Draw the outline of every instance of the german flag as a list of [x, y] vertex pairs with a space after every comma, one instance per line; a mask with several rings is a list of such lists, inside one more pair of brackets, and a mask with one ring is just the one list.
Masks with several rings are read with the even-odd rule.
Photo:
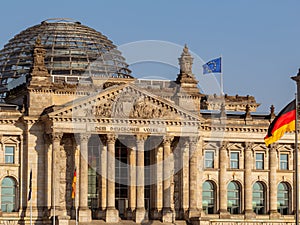
[[72, 199], [74, 199], [76, 195], [76, 168], [75, 168], [73, 177], [72, 186]]
[[268, 146], [273, 143], [280, 139], [284, 134], [285, 132], [294, 131], [295, 129], [296, 109], [295, 104], [295, 100], [291, 101], [282, 111], [281, 110], [277, 117], [273, 120], [268, 129], [268, 132], [264, 139], [266, 146]]

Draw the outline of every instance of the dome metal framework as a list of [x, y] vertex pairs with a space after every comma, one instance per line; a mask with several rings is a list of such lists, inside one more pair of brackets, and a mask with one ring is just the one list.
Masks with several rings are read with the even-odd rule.
[[80, 23], [70, 19], [51, 19], [43, 21], [39, 24], [25, 30], [18, 34], [8, 42], [0, 52], [0, 84], [4, 85], [17, 78], [28, 75], [33, 65], [33, 49], [38, 36], [46, 51], [45, 64], [51, 77], [53, 82], [78, 82], [80, 79], [94, 76], [108, 78], [114, 77], [117, 78], [132, 78], [131, 73], [121, 53], [113, 43], [105, 36], [99, 32]]

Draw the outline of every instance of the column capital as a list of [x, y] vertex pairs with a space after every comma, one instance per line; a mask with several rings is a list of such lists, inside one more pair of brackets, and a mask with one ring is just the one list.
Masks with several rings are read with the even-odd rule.
[[228, 146], [229, 142], [227, 141], [222, 141], [218, 144], [220, 145], [220, 150], [226, 150]]
[[54, 132], [51, 134], [51, 138], [53, 142], [56, 141], [61, 141], [63, 134], [64, 133], [58, 132]]
[[174, 138], [174, 136], [167, 135], [163, 137], [163, 145], [171, 145], [172, 142]]
[[106, 135], [107, 141], [107, 143], [110, 144], [114, 144], [117, 138], [117, 135], [113, 134], [108, 134]]
[[192, 143], [193, 145], [197, 144], [200, 139], [200, 137], [198, 136], [193, 136], [189, 137], [189, 141], [191, 145]]
[[143, 134], [137, 134], [136, 136], [135, 134], [136, 140], [136, 142], [139, 143], [143, 143], [147, 140], [148, 136], [149, 135]]
[[90, 138], [91, 134], [87, 133], [81, 133], [78, 135], [79, 137], [80, 142], [88, 142], [89, 138]]
[[270, 145], [270, 150], [271, 152], [275, 152], [277, 149], [279, 144], [278, 143], [274, 143]]
[[249, 150], [247, 151], [252, 150], [253, 146], [253, 143], [251, 142], [244, 142], [244, 144], [245, 150]]

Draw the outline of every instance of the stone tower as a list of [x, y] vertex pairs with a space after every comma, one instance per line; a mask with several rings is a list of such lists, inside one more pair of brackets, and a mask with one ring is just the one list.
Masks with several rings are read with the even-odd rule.
[[180, 72], [177, 77], [176, 82], [178, 84], [178, 88], [177, 92], [175, 96], [175, 102], [180, 106], [188, 110], [197, 113], [201, 112], [200, 111], [200, 99], [201, 95], [198, 87], [197, 86], [198, 82], [192, 72], [193, 57], [191, 55], [187, 46], [186, 44], [185, 46], [182, 53], [180, 59], [179, 57]]

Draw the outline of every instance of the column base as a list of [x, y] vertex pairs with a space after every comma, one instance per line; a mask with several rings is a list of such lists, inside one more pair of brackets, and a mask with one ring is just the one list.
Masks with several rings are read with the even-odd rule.
[[174, 212], [170, 209], [172, 208], [163, 208], [162, 213], [162, 222], [165, 223], [171, 223], [175, 222], [175, 217]]
[[219, 213], [220, 217], [220, 219], [230, 219], [231, 217], [230, 213], [226, 210], [222, 210], [222, 208]]
[[281, 214], [277, 212], [279, 211], [275, 210], [270, 210], [270, 219], [279, 219], [281, 216]]
[[107, 208], [105, 214], [105, 221], [108, 223], [118, 223], [119, 221], [119, 213], [117, 209], [113, 208]]
[[129, 208], [127, 208], [126, 213], [126, 219], [129, 220], [133, 220], [134, 218], [134, 213], [135, 209]]
[[255, 219], [256, 218], [256, 214], [251, 210], [245, 210], [245, 219]]
[[58, 216], [56, 221], [58, 222], [55, 224], [60, 225], [69, 225], [70, 217], [71, 216]]
[[148, 221], [148, 216], [146, 212], [145, 208], [136, 208], [135, 212], [134, 213], [134, 221], [137, 223], [141, 223], [147, 221]]
[[106, 209], [102, 209], [100, 208], [96, 210], [96, 218], [99, 219], [105, 219], [105, 215]]
[[188, 212], [188, 217], [189, 219], [196, 218], [200, 218], [201, 214], [199, 210], [197, 209], [189, 209]]
[[91, 222], [92, 220], [91, 210], [88, 208], [79, 208], [78, 214], [78, 218], [79, 222]]
[[151, 210], [151, 218], [154, 220], [161, 220], [162, 219], [161, 210], [159, 210], [156, 208], [152, 209]]
[[51, 207], [50, 211], [50, 215], [52, 218], [55, 214], [56, 218], [59, 214], [60, 216], [60, 207], [59, 206], [55, 206], [55, 208], [53, 207]]

